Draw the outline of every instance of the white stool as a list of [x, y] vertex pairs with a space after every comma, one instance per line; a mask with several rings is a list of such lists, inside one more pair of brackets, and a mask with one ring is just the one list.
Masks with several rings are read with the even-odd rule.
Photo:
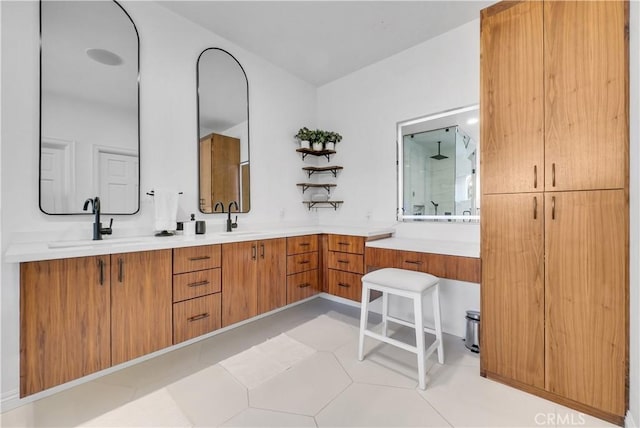
[[[444, 364], [444, 353], [442, 337], [439, 298], [439, 278], [429, 274], [419, 272], [393, 268], [385, 268], [368, 273], [362, 277], [362, 297], [358, 357], [361, 362], [364, 357], [364, 337], [367, 336], [417, 354], [419, 388], [425, 390], [425, 361], [437, 348], [439, 364]], [[388, 293], [412, 299], [414, 308], [415, 324], [393, 317], [388, 316]], [[368, 311], [371, 290], [382, 292], [382, 335], [367, 329]], [[388, 321], [414, 328], [416, 333], [416, 347], [412, 346], [387, 336], [387, 325]], [[435, 329], [425, 327], [423, 321], [423, 298], [427, 293], [431, 293], [432, 298]], [[425, 351], [424, 332], [436, 335], [436, 341]]]

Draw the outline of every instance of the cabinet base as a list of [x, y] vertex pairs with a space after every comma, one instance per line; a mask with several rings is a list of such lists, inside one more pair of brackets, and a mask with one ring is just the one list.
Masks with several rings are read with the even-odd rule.
[[544, 390], [527, 385], [481, 369], [480, 376], [484, 377], [515, 388], [540, 397], [595, 417], [620, 426], [624, 426], [624, 415], [612, 414], [563, 397]]

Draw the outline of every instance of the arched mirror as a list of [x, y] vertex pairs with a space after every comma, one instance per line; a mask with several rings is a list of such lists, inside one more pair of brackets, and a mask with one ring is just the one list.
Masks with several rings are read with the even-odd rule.
[[198, 56], [197, 67], [198, 116], [199, 140], [199, 208], [202, 213], [229, 212], [248, 212], [250, 208], [249, 118], [248, 99], [248, 80], [242, 67], [234, 57], [224, 50], [217, 48], [207, 48]]
[[83, 203], [87, 198], [99, 196], [101, 200], [101, 211], [106, 214], [135, 214], [139, 209], [139, 38], [134, 24], [124, 9], [116, 1], [40, 1], [40, 184], [39, 199], [40, 209], [47, 214], [83, 214]]
[[398, 221], [479, 221], [480, 209], [479, 177], [478, 170], [479, 114], [478, 105], [473, 105], [401, 122], [397, 125], [398, 151]]

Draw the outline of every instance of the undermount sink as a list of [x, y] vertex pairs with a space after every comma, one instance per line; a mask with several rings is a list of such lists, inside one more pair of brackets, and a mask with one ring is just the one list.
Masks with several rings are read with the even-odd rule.
[[137, 238], [120, 238], [100, 240], [91, 240], [69, 241], [64, 241], [50, 242], [47, 244], [49, 249], [78, 248], [89, 248], [116, 245], [130, 245], [144, 242], [144, 238], [139, 237]]

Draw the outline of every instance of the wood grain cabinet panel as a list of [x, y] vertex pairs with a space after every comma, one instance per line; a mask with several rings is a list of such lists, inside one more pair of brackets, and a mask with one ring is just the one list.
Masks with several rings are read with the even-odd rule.
[[300, 300], [310, 297], [320, 292], [319, 273], [318, 269], [316, 269], [286, 276], [287, 278], [287, 304], [293, 303]]
[[311, 252], [318, 251], [319, 246], [319, 242], [318, 235], [306, 235], [302, 236], [292, 237], [287, 238], [287, 255], [292, 255], [302, 253], [307, 253]]
[[305, 271], [317, 269], [319, 265], [319, 256], [317, 251], [312, 252], [293, 255], [287, 256], [287, 273], [288, 275], [297, 273]]
[[624, 189], [603, 191], [546, 193], [545, 218], [546, 232], [545, 251], [547, 260], [545, 297], [546, 307], [546, 388], [551, 392], [612, 414], [624, 415], [626, 410], [625, 382], [627, 371], [627, 334], [628, 306], [626, 289], [628, 266], [627, 244], [628, 234], [625, 227], [627, 207]]
[[171, 270], [172, 250], [160, 250], [117, 254], [111, 254], [111, 359], [113, 365], [121, 363], [172, 345], [172, 279]]
[[286, 298], [287, 294], [286, 285], [286, 239], [283, 238], [259, 241], [258, 244], [259, 253], [258, 258], [258, 284], [257, 313], [261, 314], [286, 305]]
[[364, 245], [365, 241], [364, 237], [357, 236], [343, 235], [339, 235], [329, 234], [328, 237], [328, 250], [342, 252], [358, 254], [364, 254]]
[[211, 269], [180, 274], [173, 276], [173, 302], [177, 302], [219, 292], [221, 291], [221, 268]]
[[20, 396], [24, 397], [106, 368], [111, 365], [110, 278], [109, 255], [20, 263]]
[[216, 293], [188, 300], [174, 304], [173, 309], [173, 332], [175, 344], [191, 339], [218, 329], [221, 327], [221, 293]]
[[362, 285], [361, 281], [362, 275], [330, 269], [329, 268], [328, 283], [328, 293], [341, 297], [357, 301], [361, 301], [361, 295]]
[[328, 265], [329, 269], [335, 269], [350, 272], [362, 274], [364, 273], [364, 257], [359, 254], [353, 254], [331, 251], [328, 255]]
[[398, 250], [382, 248], [366, 247], [365, 250], [365, 260], [366, 272], [369, 272], [373, 270], [386, 267], [401, 268], [399, 261]]
[[176, 274], [221, 267], [221, 245], [207, 245], [205, 246], [199, 246], [180, 248], [173, 249], [173, 273]]

